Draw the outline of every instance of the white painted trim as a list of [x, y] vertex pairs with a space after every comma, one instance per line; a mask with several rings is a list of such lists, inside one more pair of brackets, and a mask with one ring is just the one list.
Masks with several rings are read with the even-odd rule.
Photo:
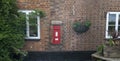
[[117, 20], [115, 27], [116, 25], [115, 30], [116, 31], [118, 31], [118, 24], [119, 14], [116, 14], [116, 22]]
[[108, 33], [108, 22], [109, 18], [108, 20], [109, 16], [109, 12], [108, 11], [106, 18], [107, 22], [106, 20], [106, 33], [105, 37], [108, 38], [108, 35], [107, 37]]
[[33, 10], [20, 10], [17, 12], [22, 12], [28, 14], [31, 12], [36, 12]]
[[[118, 25], [120, 24], [118, 24], [120, 12], [107, 12], [106, 21], [106, 32], [105, 30], [106, 33], [105, 38], [109, 39], [110, 38], [112, 37], [108, 35], [108, 28], [109, 18], [109, 14], [116, 14], [116, 18], [115, 22], [116, 20], [115, 25], [115, 31], [118, 31]], [[120, 38], [120, 36], [117, 37]]]
[[61, 25], [62, 23], [62, 21], [56, 21], [55, 20], [51, 21], [51, 24], [54, 25]]
[[29, 37], [29, 22], [28, 21], [29, 19], [26, 13], [26, 26], [27, 24], [26, 29], [26, 37]]
[[38, 36], [40, 40], [40, 33], [41, 35], [40, 31], [41, 33], [40, 28], [40, 16], [37, 16], [38, 21], [37, 19], [38, 27]]

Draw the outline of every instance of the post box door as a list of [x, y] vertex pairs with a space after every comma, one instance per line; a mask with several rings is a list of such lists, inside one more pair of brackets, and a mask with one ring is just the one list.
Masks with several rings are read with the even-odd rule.
[[60, 26], [58, 25], [55, 26], [54, 24], [53, 29], [53, 38], [52, 43], [55, 44], [60, 44], [60, 35], [61, 37], [60, 32]]

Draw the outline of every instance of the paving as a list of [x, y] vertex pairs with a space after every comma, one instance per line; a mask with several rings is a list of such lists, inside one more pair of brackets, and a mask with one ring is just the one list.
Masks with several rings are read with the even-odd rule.
[[92, 53], [95, 53], [92, 51], [79, 51], [81, 52], [78, 51], [76, 52], [29, 52], [28, 56], [25, 57], [24, 61], [92, 61], [91, 56]]

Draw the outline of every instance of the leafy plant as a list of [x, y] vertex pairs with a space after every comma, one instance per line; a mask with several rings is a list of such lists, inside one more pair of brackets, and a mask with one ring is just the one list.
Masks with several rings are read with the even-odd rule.
[[111, 46], [118, 45], [115, 43], [115, 39], [118, 38], [119, 33], [117, 32], [119, 31], [112, 31], [111, 33], [110, 31], [111, 38], [109, 40], [109, 45]]
[[23, 57], [27, 55], [27, 52], [26, 51], [22, 51], [22, 53], [20, 49], [13, 48], [11, 51], [13, 52], [11, 53], [10, 54], [10, 59], [11, 57], [14, 61], [19, 60], [21, 60], [22, 61]]
[[115, 44], [113, 40], [111, 38], [109, 41], [109, 45], [112, 46]]
[[28, 15], [30, 16], [34, 16], [32, 18], [37, 16], [41, 16], [39, 17], [42, 18], [46, 16], [45, 12], [41, 10], [33, 10], [36, 12], [32, 12]]
[[97, 48], [97, 52], [101, 54], [103, 54], [103, 52], [105, 45], [103, 43], [101, 46], [100, 44]]
[[97, 59], [97, 61], [102, 61], [104, 60]]
[[86, 27], [90, 27], [91, 26], [91, 22], [87, 20], [87, 21], [84, 22], [84, 24]]
[[13, 55], [12, 53], [14, 53], [15, 56], [16, 54], [17, 56], [18, 52], [17, 54], [18, 51], [14, 51], [16, 50], [20, 50], [19, 51], [19, 54], [24, 53], [23, 52], [21, 49], [22, 48], [24, 44], [24, 40], [25, 32], [24, 33], [25, 29], [25, 23], [26, 25], [25, 21], [25, 17], [23, 13], [18, 13], [18, 8], [16, 4], [16, 0], [1, 0], [0, 3], [0, 61], [19, 61], [22, 59], [19, 57], [21, 59], [16, 59], [16, 58], [11, 56]]
[[85, 32], [88, 31], [89, 27], [91, 26], [91, 22], [89, 21], [82, 22], [82, 23], [78, 21], [77, 21], [73, 23], [73, 30], [76, 32], [80, 34]]

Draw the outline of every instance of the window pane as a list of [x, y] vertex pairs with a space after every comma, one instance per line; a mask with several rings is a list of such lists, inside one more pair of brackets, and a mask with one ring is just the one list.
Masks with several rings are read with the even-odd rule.
[[120, 14], [119, 17], [118, 21], [119, 21], [118, 25], [120, 25]]
[[115, 26], [109, 26], [108, 29], [108, 34], [111, 35], [113, 34], [111, 33], [115, 31]]
[[37, 23], [37, 16], [29, 16], [29, 24], [32, 25], [36, 25]]
[[118, 27], [119, 37], [120, 35], [120, 26], [118, 26]]
[[29, 31], [30, 37], [37, 37], [38, 36], [37, 31], [38, 30], [37, 27], [37, 16], [33, 15], [29, 15]]
[[109, 25], [115, 25], [116, 15], [114, 14], [109, 14]]
[[120, 33], [120, 26], [118, 26], [118, 30]]
[[38, 36], [37, 31], [37, 26], [35, 25], [30, 25], [29, 30], [30, 28], [29, 32], [30, 31], [29, 35], [30, 33], [30, 37], [34, 37]]

